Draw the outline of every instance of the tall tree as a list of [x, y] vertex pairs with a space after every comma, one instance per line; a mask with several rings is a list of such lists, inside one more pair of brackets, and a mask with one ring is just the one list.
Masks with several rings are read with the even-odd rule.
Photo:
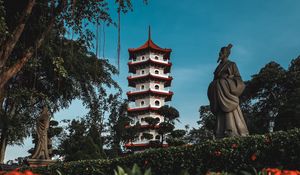
[[[108, 11], [109, 4], [107, 0], [85, 0], [81, 1], [71, 0], [49, 0], [45, 1], [39, 0], [29, 0], [25, 1], [11, 0], [0, 0], [4, 2], [2, 8], [0, 8], [2, 16], [1, 17], [5, 19], [1, 21], [1, 29], [4, 33], [2, 41], [0, 44], [0, 96], [4, 93], [3, 89], [10, 79], [16, 75], [33, 56], [36, 49], [40, 48], [49, 34], [53, 29], [57, 29], [63, 33], [65, 27], [72, 30], [72, 34], [79, 35], [77, 36], [89, 46], [94, 34], [86, 27], [91, 23], [95, 24], [103, 21], [108, 24], [112, 24], [112, 20]], [[122, 11], [125, 12], [132, 9], [131, 2], [126, 0], [119, 0], [115, 2], [119, 4], [118, 11]], [[23, 45], [22, 49], [15, 49], [19, 45]]]
[[[6, 146], [10, 142], [8, 129], [13, 127], [7, 127], [8, 120], [8, 116], [15, 116], [16, 107], [19, 115], [24, 116], [19, 111], [25, 109], [24, 105], [32, 107], [38, 101], [37, 96], [43, 99], [47, 97], [47, 101], [52, 101], [51, 103], [54, 111], [68, 106], [71, 100], [83, 95], [91, 97], [91, 84], [86, 84], [85, 81], [79, 82], [64, 77], [67, 69], [64, 68], [66, 60], [59, 54], [53, 55], [53, 51], [57, 53], [57, 49], [53, 49], [48, 47], [47, 51], [52, 53], [51, 59], [44, 59], [42, 64], [50, 64], [56, 65], [56, 74], [52, 74], [52, 84], [44, 80], [44, 74], [40, 76], [34, 73], [34, 77], [39, 77], [43, 85], [47, 84], [48, 95], [35, 93], [34, 101], [27, 105], [29, 103], [13, 103], [13, 107], [10, 99], [12, 91], [8, 92], [12, 87], [16, 89], [14, 83], [21, 87], [19, 82], [21, 77], [30, 81], [31, 87], [36, 85], [32, 77], [26, 76], [18, 76], [28, 71], [23, 68], [31, 62], [41, 62], [40, 58], [44, 58], [44, 56], [37, 56], [37, 53], [45, 49], [46, 45], [54, 43], [61, 48], [66, 45], [71, 46], [69, 54], [72, 58], [75, 47], [72, 41], [66, 41], [62, 36], [69, 35], [69, 38], [76, 36], [79, 46], [85, 45], [89, 50], [92, 46], [91, 42], [94, 37], [92, 31], [88, 28], [88, 24], [104, 23], [109, 24], [113, 23], [109, 13], [109, 3], [117, 3], [119, 12], [126, 12], [132, 9], [131, 1], [123, 0], [114, 1], [100, 0], [86, 0], [82, 1], [70, 0], [49, 0], [45, 1], [37, 0], [26, 0], [22, 1], [14, 0], [0, 0], [0, 36], [0, 102], [1, 106], [0, 110], [2, 123], [0, 141], [0, 162], [3, 162]], [[107, 77], [111, 74], [106, 72], [112, 70], [110, 66], [106, 60], [97, 61], [96, 57], [90, 54], [92, 58], [88, 63], [95, 62], [94, 66], [86, 66], [70, 64], [72, 68], [88, 68], [94, 71], [94, 76], [76, 73], [77, 77], [97, 80], [92, 83], [92, 86], [99, 85], [98, 72], [103, 73], [102, 77]], [[78, 90], [74, 87], [74, 93], [59, 93], [64, 90], [66, 84], [68, 88], [75, 84], [82, 87]], [[57, 33], [55, 41], [63, 41], [59, 44], [53, 42], [48, 38], [52, 36], [53, 31]], [[59, 99], [54, 104], [52, 97], [57, 98], [58, 95]], [[23, 132], [20, 142], [28, 132]], [[67, 80], [64, 85], [61, 81], [61, 79]], [[27, 93], [27, 99], [31, 97], [30, 93]], [[108, 80], [104, 83], [111, 85]], [[37, 69], [45, 69], [42, 66]], [[108, 69], [101, 69], [108, 66]], [[70, 62], [75, 61], [70, 58]], [[44, 72], [47, 72], [47, 66]], [[58, 94], [63, 94], [61, 97]]]
[[[109, 64], [107, 60], [97, 59], [95, 55], [89, 52], [87, 47], [82, 45], [81, 41], [72, 41], [64, 38], [60, 38], [54, 31], [45, 44], [39, 52], [35, 53], [35, 58], [30, 61], [10, 82], [10, 86], [6, 87], [6, 94], [3, 103], [3, 107], [0, 111], [3, 115], [0, 116], [1, 125], [0, 128], [0, 136], [1, 160], [4, 160], [5, 149], [8, 144], [22, 143], [22, 140], [31, 133], [31, 129], [34, 124], [35, 118], [40, 111], [43, 105], [47, 104], [53, 113], [63, 108], [67, 108], [75, 98], [81, 99], [88, 109], [94, 110], [90, 114], [94, 113], [99, 109], [93, 107], [99, 96], [99, 90], [105, 87], [114, 87], [120, 89], [116, 82], [112, 79], [112, 75], [117, 73], [115, 67]], [[13, 126], [20, 121], [20, 127]], [[21, 137], [16, 137], [17, 134]]]
[[261, 69], [258, 74], [253, 75], [251, 80], [247, 84], [244, 95], [247, 100], [245, 103], [252, 105], [251, 114], [247, 116], [248, 120], [251, 124], [249, 129], [251, 133], [265, 133], [270, 131], [273, 127], [274, 121], [278, 115], [279, 109], [285, 102], [286, 98], [286, 90], [284, 85], [286, 78], [286, 72], [278, 63], [274, 62], [270, 62]]
[[90, 130], [88, 126], [87, 121], [82, 118], [83, 119], [77, 120], [73, 119], [73, 120], [69, 122], [67, 129], [68, 133], [65, 133], [65, 135], [62, 139], [61, 143], [59, 146], [59, 154], [64, 157], [64, 161], [84, 160], [104, 158], [105, 156], [103, 151], [100, 147], [95, 141], [91, 135], [96, 134]]
[[110, 107], [109, 106], [110, 112], [107, 123], [109, 133], [108, 140], [108, 145], [110, 149], [106, 152], [110, 153], [107, 155], [110, 157], [116, 157], [121, 155], [122, 154], [122, 150], [121, 145], [122, 145], [132, 137], [127, 136], [128, 134], [128, 130], [125, 126], [129, 126], [130, 120], [130, 119], [127, 115], [127, 109], [128, 103], [126, 100], [122, 100], [121, 98], [121, 94], [117, 94], [113, 95], [110, 95], [109, 101]]
[[194, 143], [199, 143], [205, 140], [214, 138], [214, 134], [217, 122], [216, 117], [210, 110], [210, 106], [208, 105], [204, 105], [206, 106], [200, 106], [199, 113], [200, 113], [199, 118], [200, 116], [200, 120], [198, 121], [197, 122], [199, 126], [199, 128], [192, 128], [188, 134], [188, 138], [189, 142]]
[[294, 128], [300, 128], [300, 56], [293, 60], [292, 60], [287, 72], [286, 77], [285, 85], [286, 89], [286, 94], [287, 92], [286, 99], [287, 99], [284, 105], [283, 104], [279, 110], [279, 114], [275, 120], [275, 125], [274, 130], [286, 130]]
[[169, 146], [180, 146], [186, 144], [187, 144], [186, 138], [185, 137], [187, 132], [185, 132], [187, 131], [182, 129], [179, 129], [171, 131], [171, 133], [169, 134], [167, 139], [166, 140]]
[[164, 122], [161, 122], [159, 125], [158, 132], [161, 136], [161, 145], [163, 145], [163, 144], [166, 139], [165, 137], [166, 135], [167, 134], [173, 131], [175, 127], [174, 125], [176, 120], [179, 121], [178, 119], [179, 117], [179, 113], [177, 109], [171, 106], [165, 105], [161, 107], [160, 107], [158, 111], [157, 111], [159, 115], [163, 116], [164, 118]]

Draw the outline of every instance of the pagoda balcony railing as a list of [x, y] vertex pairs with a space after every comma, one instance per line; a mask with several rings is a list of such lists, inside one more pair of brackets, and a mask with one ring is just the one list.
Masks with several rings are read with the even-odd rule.
[[[142, 139], [144, 140], [138, 139], [133, 141], [132, 144], [149, 144], [150, 141], [154, 141], [157, 139], [154, 138], [149, 140], [147, 139]], [[129, 142], [129, 144], [130, 144], [130, 143]]]
[[145, 62], [149, 60], [160, 63], [168, 64], [169, 62], [169, 60], [159, 60], [151, 58], [146, 58], [143, 60], [132, 60], [128, 63], [134, 63], [132, 64], [137, 63]]
[[159, 109], [161, 106], [150, 105], [136, 106], [133, 104], [131, 105], [129, 105], [128, 110], [145, 109], [143, 108], [152, 108]]
[[133, 78], [142, 77], [149, 75], [157, 76], [158, 77], [169, 78], [169, 73], [165, 74], [157, 74], [150, 73], [146, 74], [133, 74], [129, 77]]
[[171, 91], [168, 89], [157, 89], [149, 88], [147, 89], [142, 89], [144, 90], [139, 89], [135, 89], [128, 92], [129, 93], [133, 93], [146, 92], [150, 90], [156, 92], [168, 93]]

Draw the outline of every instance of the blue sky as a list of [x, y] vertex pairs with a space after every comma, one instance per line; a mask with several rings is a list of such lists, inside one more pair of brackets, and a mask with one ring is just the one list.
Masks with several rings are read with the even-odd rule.
[[[217, 60], [219, 49], [229, 43], [233, 44], [231, 60], [236, 62], [238, 66], [243, 79], [247, 80], [268, 62], [275, 61], [279, 63], [285, 68], [287, 68], [290, 60], [300, 55], [300, 13], [299, 9], [300, 5], [300, 0], [211, 0], [207, 1], [201, 0], [189, 0], [185, 1], [173, 0], [149, 0], [149, 5], [144, 5], [141, 0], [133, 0], [134, 11], [122, 16], [121, 27], [121, 66], [120, 75], [115, 78], [121, 86], [125, 94], [129, 89], [127, 86], [128, 66], [127, 68], [128, 54], [127, 48], [134, 48], [140, 46], [147, 40], [148, 31], [148, 25], [151, 25], [152, 38], [155, 43], [164, 48], [171, 48], [173, 51], [171, 55], [171, 60], [173, 63], [171, 73], [174, 79], [171, 88], [174, 94], [171, 104], [179, 110], [181, 123], [176, 126], [181, 127], [187, 124], [193, 127], [197, 127], [196, 122], [199, 118], [198, 110], [200, 106], [208, 104], [206, 92], [209, 83], [213, 77], [213, 72], [217, 64]], [[112, 64], [116, 64], [117, 29], [113, 27], [105, 28], [106, 37], [105, 54]], [[74, 101], [71, 107], [58, 113], [54, 116], [56, 120], [68, 118], [74, 118], [85, 114], [86, 110], [79, 101]], [[27, 154], [27, 150], [32, 146], [30, 140], [26, 140], [23, 147], [14, 146], [8, 148], [6, 160], [12, 159], [19, 156], [23, 156]], [[115, 20], [118, 15], [112, 9], [112, 15]]]

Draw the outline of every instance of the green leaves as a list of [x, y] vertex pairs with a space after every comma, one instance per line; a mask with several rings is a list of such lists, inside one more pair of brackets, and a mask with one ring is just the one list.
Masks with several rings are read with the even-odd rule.
[[54, 66], [54, 71], [61, 77], [65, 77], [63, 78], [67, 77], [67, 71], [63, 65], [64, 63], [64, 59], [60, 57], [55, 57], [54, 59], [53, 57], [53, 62], [52, 62]]
[[126, 172], [122, 167], [118, 166], [117, 165], [117, 170], [118, 171], [114, 170], [114, 174], [117, 175], [152, 175], [151, 170], [152, 169], [148, 169], [144, 172], [146, 173], [142, 173], [142, 172], [137, 164], [134, 164], [131, 170], [130, 169], [126, 169]]
[[[107, 175], [117, 173], [124, 173], [128, 175], [131, 173], [148, 173], [148, 169], [151, 168], [151, 173], [157, 175], [179, 175], [183, 169], [191, 175], [202, 174], [206, 174], [208, 171], [213, 172], [238, 172], [242, 170], [246, 172], [253, 172], [253, 168], [260, 170], [266, 167], [281, 167], [287, 169], [296, 169], [300, 167], [300, 157], [294, 155], [300, 155], [300, 130], [297, 129], [286, 132], [276, 132], [266, 135], [255, 135], [246, 137], [232, 138], [210, 141], [206, 141], [200, 144], [190, 146], [174, 147], [163, 149], [151, 149], [141, 153], [131, 155], [124, 157], [106, 160], [101, 159], [97, 160], [81, 161], [71, 162], [51, 167], [51, 169], [41, 168], [38, 173], [42, 174], [46, 174], [51, 171], [57, 170], [61, 171], [64, 175], [82, 174], [97, 175]], [[121, 171], [117, 166], [124, 167], [131, 167], [135, 164], [139, 166], [140, 171], [136, 168]], [[254, 153], [256, 157], [253, 157]]]
[[179, 114], [178, 110], [171, 106], [166, 105], [161, 107], [160, 107], [158, 111], [157, 112], [164, 117], [165, 117], [165, 120], [172, 122], [177, 119], [179, 118]]

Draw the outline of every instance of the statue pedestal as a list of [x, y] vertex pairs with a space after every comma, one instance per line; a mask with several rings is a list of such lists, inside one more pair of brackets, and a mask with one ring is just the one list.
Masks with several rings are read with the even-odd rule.
[[53, 160], [39, 159], [27, 159], [27, 161], [30, 167], [34, 167], [47, 166], [55, 164], [57, 161]]

